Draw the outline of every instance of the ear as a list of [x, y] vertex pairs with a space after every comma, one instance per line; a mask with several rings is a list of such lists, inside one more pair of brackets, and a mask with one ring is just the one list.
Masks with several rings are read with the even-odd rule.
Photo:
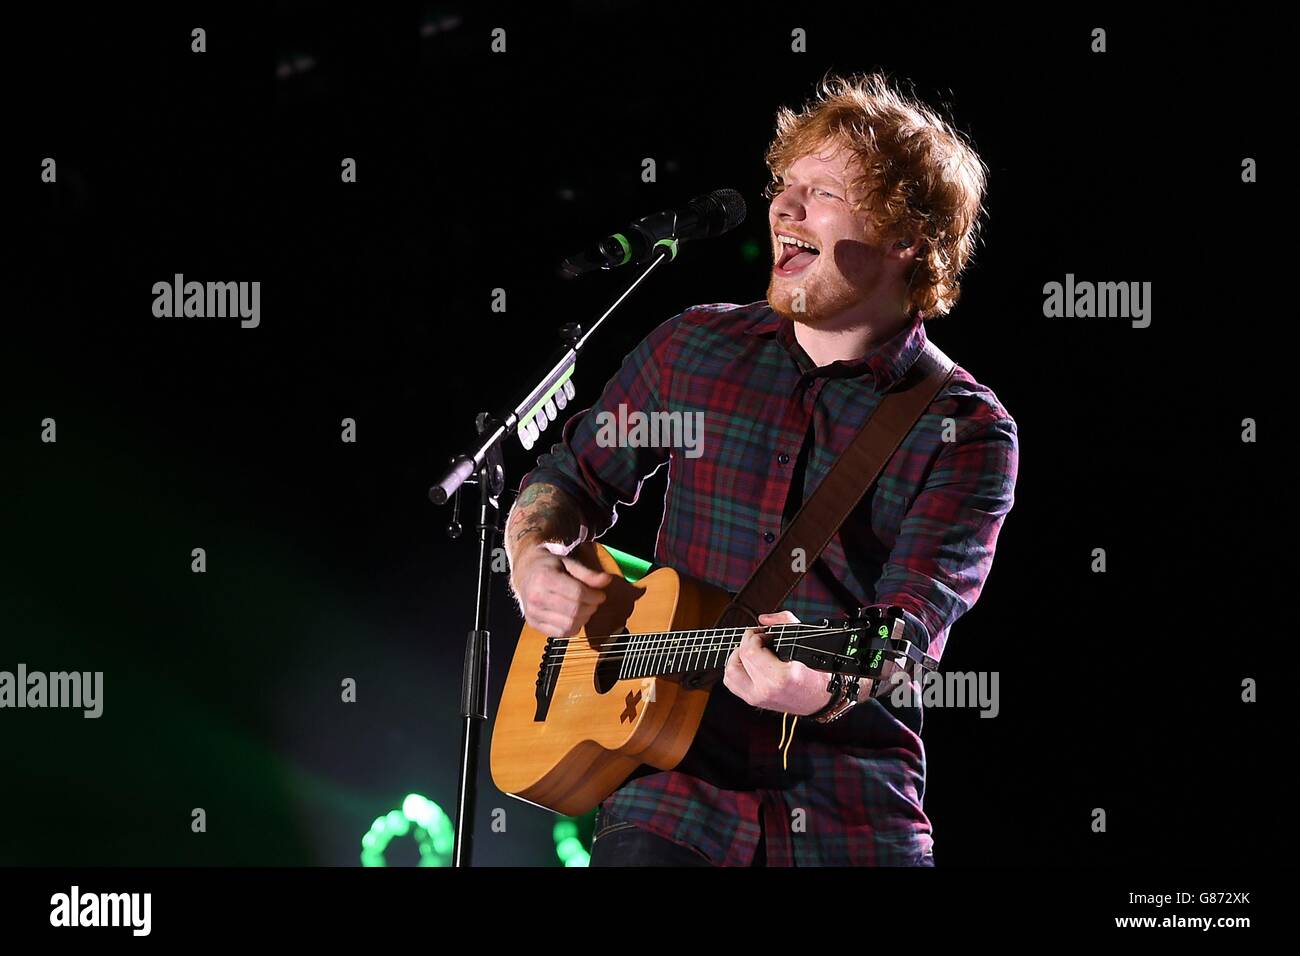
[[919, 245], [916, 239], [912, 237], [906, 237], [891, 243], [887, 255], [902, 262], [907, 262], [915, 258]]

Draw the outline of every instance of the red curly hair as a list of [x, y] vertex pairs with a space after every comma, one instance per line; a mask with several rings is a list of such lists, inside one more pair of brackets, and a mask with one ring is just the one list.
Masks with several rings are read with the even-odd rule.
[[921, 243], [908, 276], [908, 312], [920, 311], [924, 319], [949, 313], [960, 297], [959, 277], [973, 256], [982, 218], [988, 169], [965, 137], [933, 109], [897, 90], [883, 73], [825, 76], [814, 98], [798, 112], [783, 107], [776, 116], [776, 134], [764, 157], [773, 180], [766, 193], [770, 199], [783, 188], [782, 175], [797, 160], [835, 146], [845, 147], [856, 156], [861, 175], [852, 184], [859, 199], [854, 208], [870, 217], [882, 241], [912, 240]]

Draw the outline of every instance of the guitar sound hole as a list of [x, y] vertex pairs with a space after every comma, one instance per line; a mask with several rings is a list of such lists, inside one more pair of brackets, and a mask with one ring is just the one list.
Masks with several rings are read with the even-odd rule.
[[594, 673], [595, 687], [598, 693], [605, 694], [620, 680], [619, 673], [623, 658], [622, 650], [629, 632], [625, 627], [600, 643], [601, 651]]

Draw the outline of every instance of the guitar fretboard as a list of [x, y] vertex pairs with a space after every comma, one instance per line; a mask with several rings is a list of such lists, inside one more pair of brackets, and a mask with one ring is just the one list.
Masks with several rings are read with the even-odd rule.
[[[618, 679], [630, 679], [654, 676], [673, 676], [722, 669], [731, 653], [740, 643], [746, 629], [742, 627], [616, 635], [600, 644], [602, 655], [621, 656]], [[793, 646], [802, 637], [841, 632], [840, 629], [829, 629], [807, 624], [791, 624], [768, 626], [765, 642], [778, 656], [787, 659]]]

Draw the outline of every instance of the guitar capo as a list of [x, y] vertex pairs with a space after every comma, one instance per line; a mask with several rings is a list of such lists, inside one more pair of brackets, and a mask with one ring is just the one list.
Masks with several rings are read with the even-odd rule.
[[[907, 623], [901, 607], [890, 606], [882, 612], [879, 607], [866, 607], [858, 610], [856, 616], [860, 619], [867, 618], [882, 622], [876, 626], [876, 637], [867, 642], [867, 650], [876, 652], [870, 656], [862, 674], [873, 679], [879, 677], [887, 657], [892, 660], [910, 677], [920, 680], [922, 670], [937, 670], [939, 661], [922, 650], [903, 636], [906, 630]], [[909, 669], [909, 663], [916, 666]]]

